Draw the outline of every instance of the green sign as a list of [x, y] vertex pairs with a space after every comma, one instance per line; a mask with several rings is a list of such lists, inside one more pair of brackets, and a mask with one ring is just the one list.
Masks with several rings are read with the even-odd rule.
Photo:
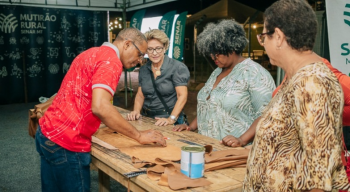
[[[162, 17], [162, 18], [159, 23], [158, 29], [164, 32], [168, 37], [170, 40], [171, 35], [173, 22], [175, 14], [176, 14], [176, 11], [171, 11], [167, 13]], [[167, 55], [168, 53], [168, 49], [166, 53]]]
[[159, 23], [158, 29], [163, 31], [164, 32], [165, 32], [169, 39], [171, 36], [172, 28], [174, 17], [176, 13], [176, 11], [169, 11], [171, 12], [166, 13], [162, 18]]
[[173, 43], [173, 58], [177, 60], [182, 60], [183, 54], [184, 40], [185, 30], [185, 26], [187, 15], [187, 11], [182, 13], [178, 16], [178, 17], [175, 23], [175, 27]]
[[141, 11], [137, 11], [132, 17], [130, 21], [130, 27], [132, 27], [140, 30], [141, 29], [142, 21], [144, 17], [145, 13], [146, 10], [139, 10]]

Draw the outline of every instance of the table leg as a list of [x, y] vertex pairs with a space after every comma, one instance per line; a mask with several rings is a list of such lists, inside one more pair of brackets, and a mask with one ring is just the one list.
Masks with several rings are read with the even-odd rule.
[[99, 184], [99, 192], [109, 192], [110, 190], [110, 179], [109, 175], [108, 175], [101, 170], [99, 168], [98, 172]]

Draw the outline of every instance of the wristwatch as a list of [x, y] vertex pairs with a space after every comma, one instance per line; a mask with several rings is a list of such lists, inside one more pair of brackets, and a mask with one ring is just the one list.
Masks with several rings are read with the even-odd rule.
[[176, 116], [172, 115], [170, 115], [169, 118], [175, 122], [176, 122], [177, 118]]

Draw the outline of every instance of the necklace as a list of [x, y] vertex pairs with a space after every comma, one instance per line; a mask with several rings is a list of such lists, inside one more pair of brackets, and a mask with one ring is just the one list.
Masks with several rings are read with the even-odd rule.
[[[152, 63], [152, 66], [155, 70], [155, 74], [156, 76], [160, 76], [161, 75], [160, 66], [158, 67], [155, 67]], [[159, 71], [158, 69], [159, 68]]]

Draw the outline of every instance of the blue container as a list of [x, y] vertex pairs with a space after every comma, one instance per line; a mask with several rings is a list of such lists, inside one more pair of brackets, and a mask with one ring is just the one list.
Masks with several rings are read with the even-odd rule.
[[181, 172], [192, 179], [200, 178], [203, 177], [204, 173], [204, 160], [205, 148], [201, 146], [191, 145], [187, 145], [189, 146], [183, 146], [181, 149]]

